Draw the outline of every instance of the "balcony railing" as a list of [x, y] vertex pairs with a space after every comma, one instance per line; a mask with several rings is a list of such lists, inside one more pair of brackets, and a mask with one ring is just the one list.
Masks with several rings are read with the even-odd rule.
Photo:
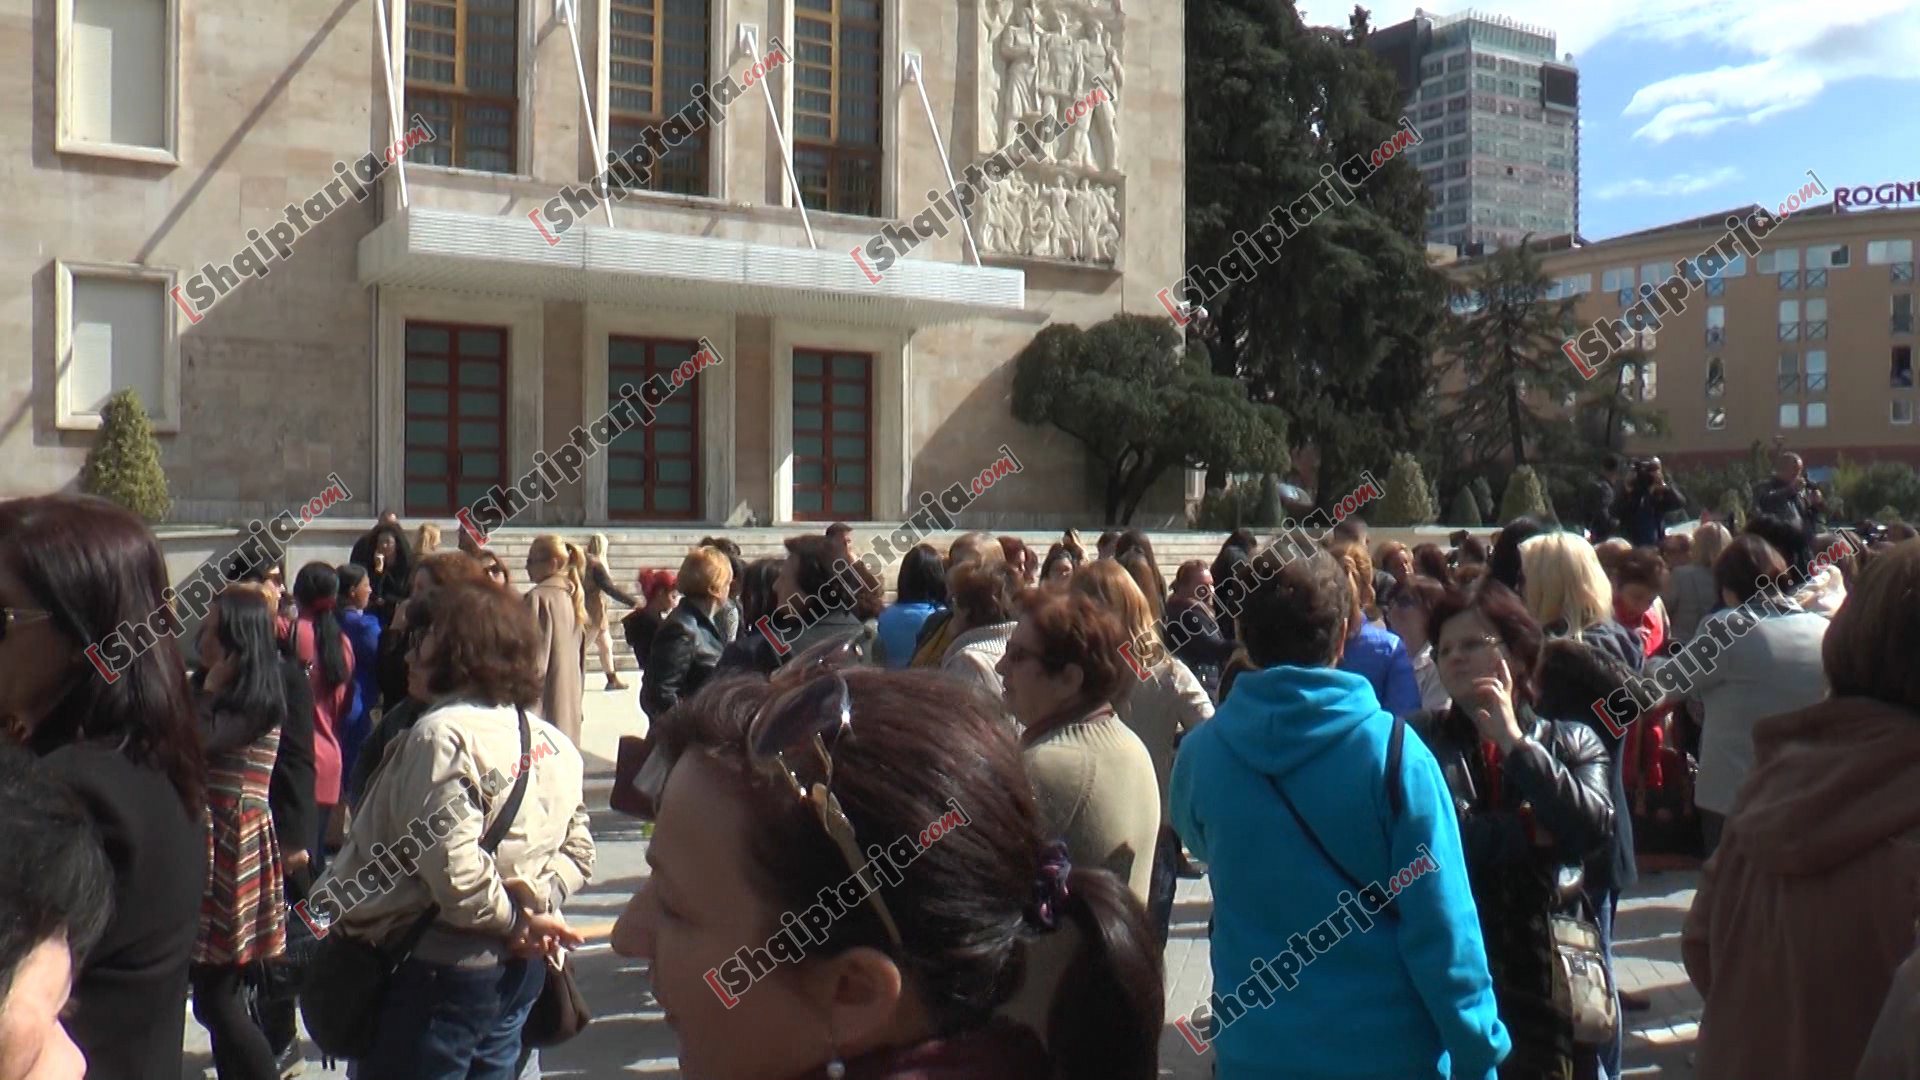
[[1779, 324], [1778, 340], [1783, 341], [1799, 340], [1800, 335], [1800, 323], [1796, 322]]
[[1706, 286], [1706, 292], [1709, 297], [1720, 297], [1724, 295], [1725, 291], [1725, 279], [1718, 277], [1707, 279]]
[[1828, 375], [1824, 373], [1810, 373], [1805, 376], [1807, 391], [1812, 392], [1825, 392], [1828, 388]]
[[1631, 288], [1623, 288], [1617, 291], [1617, 299], [1620, 306], [1624, 308], [1632, 305], [1636, 300], [1636, 296], [1635, 291]]
[[1906, 314], [1896, 314], [1890, 317], [1890, 332], [1898, 334], [1913, 332], [1913, 318], [1912, 313]]
[[1779, 280], [1779, 290], [1784, 291], [1791, 291], [1800, 289], [1800, 275], [1798, 271], [1781, 271], [1778, 276]]
[[1805, 282], [1805, 288], [1810, 290], [1826, 288], [1828, 281], [1828, 269], [1810, 269], [1806, 271]]
[[1811, 340], [1821, 340], [1827, 338], [1828, 324], [1825, 320], [1814, 320], [1806, 322], [1806, 339]]
[[1708, 327], [1706, 330], [1706, 341], [1709, 346], [1716, 346], [1724, 344], [1725, 336], [1725, 331], [1723, 327]]
[[1777, 382], [1779, 391], [1784, 394], [1797, 391], [1800, 385], [1800, 374], [1786, 374], [1778, 375]]
[[1910, 261], [1891, 263], [1889, 269], [1891, 282], [1912, 282], [1914, 278], [1914, 264]]

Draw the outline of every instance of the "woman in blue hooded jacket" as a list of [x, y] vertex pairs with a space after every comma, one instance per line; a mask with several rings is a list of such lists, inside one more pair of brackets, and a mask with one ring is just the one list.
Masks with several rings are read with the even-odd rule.
[[1212, 1025], [1192, 1015], [1175, 1024], [1197, 1051], [1212, 1040], [1220, 1080], [1490, 1079], [1510, 1046], [1498, 1013], [1451, 797], [1433, 755], [1383, 710], [1366, 678], [1336, 669], [1348, 637], [1352, 590], [1341, 563], [1323, 553], [1294, 559], [1249, 594], [1238, 619], [1238, 634], [1253, 665], [1209, 722], [1191, 731], [1180, 747], [1170, 786], [1173, 822], [1182, 840], [1207, 866], [1214, 897]]

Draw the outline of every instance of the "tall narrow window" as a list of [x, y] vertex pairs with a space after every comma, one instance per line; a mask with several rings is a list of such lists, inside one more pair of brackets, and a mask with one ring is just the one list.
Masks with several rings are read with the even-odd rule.
[[1828, 358], [1826, 350], [1808, 350], [1805, 359], [1805, 386], [1808, 393], [1824, 393], [1828, 388]]
[[1890, 333], [1913, 333], [1913, 293], [1897, 293], [1890, 298], [1891, 304]]
[[1798, 300], [1782, 300], [1778, 306], [1778, 339], [1782, 341], [1798, 340], [1800, 335], [1800, 309]]
[[881, 213], [882, 24], [880, 0], [798, 0], [796, 15], [794, 156], [801, 197], [809, 208], [874, 217]]
[[506, 483], [506, 380], [507, 330], [500, 328], [409, 321], [406, 328], [404, 462], [405, 510], [412, 514], [452, 516], [458, 508], [479, 501], [494, 485]]
[[1897, 389], [1913, 388], [1914, 382], [1912, 346], [1900, 345], [1892, 347], [1890, 370], [1890, 387]]
[[[609, 152], [621, 154], [644, 141], [645, 132], [679, 114], [692, 102], [693, 85], [709, 83], [710, 0], [610, 0], [610, 55]], [[682, 140], [653, 165], [646, 189], [689, 195], [711, 195], [706, 128], [699, 111], [692, 110], [684, 133], [680, 124], [661, 129], [664, 142], [678, 135]]]
[[1806, 301], [1805, 315], [1806, 319], [1805, 335], [1808, 340], [1826, 339], [1828, 330], [1827, 311], [1827, 300], [1823, 298], [1814, 298]]
[[1719, 357], [1713, 357], [1708, 360], [1705, 390], [1706, 396], [1712, 398], [1723, 397], [1725, 392], [1725, 375], [1723, 359]]
[[1796, 393], [1800, 386], [1800, 366], [1798, 354], [1793, 352], [1781, 352], [1779, 362], [1777, 385], [1779, 392], [1783, 394]]
[[[608, 450], [608, 516], [616, 520], [691, 519], [699, 514], [699, 384], [697, 379], [680, 387], [655, 408], [654, 420], [618, 435]], [[701, 348], [697, 341], [662, 341], [615, 336], [608, 343], [608, 408], [620, 401], [622, 386], [644, 387], [655, 375], [671, 380], [676, 369], [693, 358]]]
[[170, 0], [70, 0], [60, 27], [59, 137], [62, 149], [171, 161], [175, 67], [171, 44], [175, 10]]
[[493, 172], [513, 173], [516, 161], [518, 20], [516, 0], [409, 0], [406, 42], [406, 97], [408, 108], [424, 117], [437, 135], [433, 141], [418, 145], [409, 155], [413, 161]]
[[1800, 424], [1800, 406], [1796, 403], [1780, 404], [1779, 411], [1779, 427], [1784, 428], [1798, 428]]
[[871, 518], [872, 424], [872, 355], [795, 349], [792, 364], [793, 509], [796, 520], [842, 519], [865, 520]]
[[1810, 428], [1824, 428], [1827, 424], [1827, 407], [1825, 403], [1816, 402], [1806, 405], [1806, 426]]

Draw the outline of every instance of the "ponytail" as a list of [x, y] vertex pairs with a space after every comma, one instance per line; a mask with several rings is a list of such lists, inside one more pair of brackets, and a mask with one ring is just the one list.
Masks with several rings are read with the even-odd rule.
[[349, 674], [343, 632], [335, 612], [339, 590], [339, 578], [337, 572], [325, 562], [312, 562], [302, 567], [295, 580], [294, 593], [303, 617], [312, 619], [316, 655], [323, 689], [331, 692], [346, 682]]
[[566, 571], [569, 580], [577, 626], [585, 628], [588, 623], [588, 615], [585, 604], [586, 586], [586, 556], [579, 547], [571, 543], [565, 543]]
[[1068, 878], [1059, 911], [1078, 930], [1081, 946], [1064, 973], [1048, 1017], [1048, 1048], [1059, 1080], [1155, 1080], [1165, 1006], [1163, 987], [1163, 953], [1147, 914], [1122, 880], [1107, 871], [1076, 867]]

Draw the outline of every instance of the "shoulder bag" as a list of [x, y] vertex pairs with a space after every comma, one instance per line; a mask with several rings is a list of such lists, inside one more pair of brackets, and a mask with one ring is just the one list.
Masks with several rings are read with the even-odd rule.
[[[386, 945], [355, 939], [343, 933], [327, 933], [323, 926], [315, 932], [319, 940], [303, 980], [300, 993], [300, 1011], [309, 1035], [320, 1050], [331, 1058], [355, 1060], [371, 1052], [389, 983], [440, 913], [437, 903], [429, 906], [394, 943]], [[530, 769], [522, 769], [500, 814], [479, 842], [482, 850], [492, 855], [504, 838], [524, 801]], [[521, 761], [531, 760], [531, 730], [523, 709], [519, 714]]]
[[[1395, 716], [1388, 744], [1384, 772], [1390, 811], [1390, 820], [1397, 821], [1404, 807], [1404, 793], [1401, 778], [1401, 761], [1406, 725], [1403, 718]], [[1324, 861], [1331, 865], [1345, 881], [1356, 897], [1360, 895], [1364, 887], [1360, 879], [1339, 862], [1317, 836], [1276, 778], [1268, 776], [1270, 783], [1304, 835]], [[1400, 918], [1396, 898], [1390, 898], [1377, 914], [1396, 924]]]
[[1551, 914], [1550, 923], [1554, 965], [1552, 970], [1554, 1002], [1562, 1014], [1571, 1018], [1575, 1043], [1583, 1047], [1598, 1047], [1612, 1042], [1618, 1019], [1618, 1003], [1595, 918], [1589, 914], [1589, 906], [1583, 890], [1576, 890], [1572, 909]]

